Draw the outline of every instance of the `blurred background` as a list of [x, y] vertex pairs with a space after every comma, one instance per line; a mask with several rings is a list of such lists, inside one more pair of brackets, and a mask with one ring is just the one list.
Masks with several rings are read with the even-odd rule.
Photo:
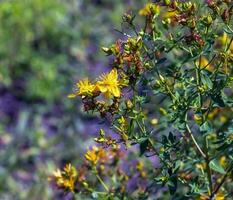
[[0, 200], [24, 199], [37, 200], [57, 199], [56, 192], [52, 190], [47, 179], [49, 174], [58, 167], [62, 167], [66, 163], [78, 164], [83, 157], [83, 153], [92, 142], [94, 136], [102, 126], [97, 117], [83, 113], [80, 99], [68, 99], [67, 95], [72, 92], [72, 88], [75, 82], [81, 78], [86, 77], [95, 78], [108, 68], [109, 60], [100, 49], [101, 46], [108, 46], [121, 36], [114, 28], [121, 30], [121, 15], [128, 10], [136, 11], [147, 1], [143, 0], [41, 0], [0, 0]]

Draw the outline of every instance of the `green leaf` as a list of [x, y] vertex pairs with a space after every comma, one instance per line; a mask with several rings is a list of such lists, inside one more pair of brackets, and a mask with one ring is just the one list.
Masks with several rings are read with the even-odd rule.
[[205, 86], [210, 89], [214, 88], [213, 87], [213, 84], [211, 80], [207, 74], [205, 72], [204, 74], [204, 70], [201, 75], [201, 78], [202, 82], [204, 85]]
[[146, 140], [144, 137], [142, 141], [140, 141], [140, 155], [142, 156], [146, 151], [149, 144], [149, 142], [148, 137]]
[[171, 195], [174, 195], [177, 189], [177, 177], [178, 176], [174, 175], [173, 176], [169, 178], [168, 185], [169, 191]]
[[167, 59], [168, 58], [162, 58], [158, 60], [157, 62], [158, 66], [159, 64], [163, 64]]
[[213, 170], [219, 173], [224, 174], [226, 173], [223, 167], [219, 164], [218, 160], [215, 159], [213, 160], [209, 163], [209, 167]]
[[202, 134], [206, 134], [211, 132], [212, 130], [212, 129], [209, 123], [206, 121], [205, 123], [200, 126], [200, 130]]
[[169, 134], [168, 138], [172, 144], [175, 142], [175, 136], [171, 133], [173, 132], [169, 132]]
[[98, 193], [94, 192], [90, 195], [92, 195], [92, 198], [97, 199], [98, 197]]
[[225, 107], [225, 104], [221, 95], [221, 93], [217, 93], [219, 94], [212, 94], [211, 97], [214, 102], [219, 106], [221, 107]]
[[232, 31], [227, 28], [223, 28], [224, 32], [226, 32], [228, 34], [232, 34]]

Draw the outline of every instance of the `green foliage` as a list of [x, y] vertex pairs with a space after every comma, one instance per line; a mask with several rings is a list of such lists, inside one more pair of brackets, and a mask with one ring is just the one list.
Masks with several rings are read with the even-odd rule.
[[56, 86], [62, 81], [58, 77], [59, 65], [65, 64], [66, 56], [62, 55], [68, 47], [70, 39], [70, 29], [67, 25], [68, 21], [64, 3], [58, 0], [53, 1], [47, 0], [42, 1], [38, 0], [20, 1], [14, 0], [12, 1], [3, 1], [0, 5], [0, 43], [1, 41], [0, 56], [1, 60], [0, 65], [1, 80], [6, 86], [10, 86], [12, 82], [20, 78], [26, 79], [26, 94], [32, 97], [53, 99], [57, 97], [60, 88]]

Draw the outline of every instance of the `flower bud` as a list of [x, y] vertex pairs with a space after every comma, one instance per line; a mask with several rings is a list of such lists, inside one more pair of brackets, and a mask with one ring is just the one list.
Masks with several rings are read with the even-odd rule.
[[100, 129], [99, 133], [101, 137], [104, 137], [105, 135], [105, 131], [102, 129]]
[[113, 52], [111, 48], [103, 47], [101, 48], [103, 52], [104, 51], [107, 55], [112, 55]]
[[228, 20], [230, 16], [229, 11], [226, 9], [225, 9], [222, 14], [221, 16], [223, 20], [224, 21]]
[[209, 15], [204, 18], [204, 22], [205, 22], [207, 26], [208, 24], [208, 26], [212, 24], [213, 20], [211, 16], [212, 15]]
[[164, 4], [167, 6], [170, 5], [171, 1], [172, 0], [164, 0]]
[[133, 106], [133, 105], [131, 101], [132, 100], [128, 100], [127, 99], [126, 104], [127, 109], [131, 109]]
[[128, 23], [131, 24], [132, 24], [132, 23], [134, 19], [136, 17], [131, 14], [133, 13], [124, 13], [123, 17], [122, 18], [123, 21]]
[[168, 114], [166, 110], [164, 108], [160, 107], [159, 110], [161, 114], [165, 116], [166, 115]]
[[90, 187], [89, 186], [88, 183], [84, 181], [83, 183], [82, 181], [83, 186], [86, 188]]
[[157, 118], [153, 118], [151, 121], [152, 126], [153, 125], [157, 125], [158, 123], [158, 119]]

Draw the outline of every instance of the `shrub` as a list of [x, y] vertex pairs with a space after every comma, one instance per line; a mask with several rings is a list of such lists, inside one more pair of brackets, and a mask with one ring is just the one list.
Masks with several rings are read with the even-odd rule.
[[[104, 122], [109, 124], [114, 133], [101, 129], [98, 137], [94, 139], [98, 144], [87, 151], [82, 165], [77, 168], [68, 163], [63, 170], [57, 170], [51, 178], [57, 187], [65, 191], [72, 192], [77, 199], [81, 197], [101, 199], [230, 199], [233, 193], [232, 188], [233, 184], [232, 180], [233, 162], [232, 151], [233, 143], [232, 108], [233, 102], [232, 97], [233, 34], [232, 25], [233, 5], [231, 1], [226, 0], [188, 1], [165, 0], [146, 4], [139, 12], [140, 17], [144, 19], [144, 24], [139, 26], [135, 22], [136, 16], [130, 12], [124, 14], [122, 23], [127, 24], [128, 30], [119, 30], [122, 35], [122, 39], [117, 40], [115, 44], [101, 49], [111, 58], [111, 69], [93, 82], [87, 79], [81, 80], [76, 84], [76, 90], [69, 97], [81, 97], [86, 112], [99, 113]], [[154, 159], [158, 159], [157, 164], [153, 163]]]

